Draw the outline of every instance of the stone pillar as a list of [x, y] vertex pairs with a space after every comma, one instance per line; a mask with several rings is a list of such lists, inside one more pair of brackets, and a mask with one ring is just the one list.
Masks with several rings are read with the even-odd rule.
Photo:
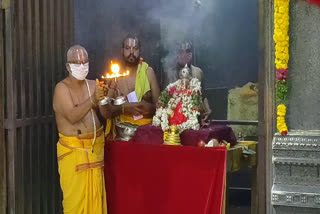
[[289, 99], [287, 120], [291, 130], [320, 130], [320, 113], [319, 109], [320, 103], [320, 26], [320, 7], [313, 5], [301, 0], [291, 0], [290, 7], [290, 28], [289, 32], [290, 38], [289, 80]]
[[293, 214], [303, 214], [320, 213], [320, 179], [319, 175], [320, 165], [320, 131], [302, 131], [298, 132], [292, 132], [287, 136], [275, 135], [273, 143], [273, 159], [274, 173], [271, 200], [276, 214], [284, 214], [288, 213]]
[[272, 145], [273, 155], [272, 159], [273, 167], [273, 184], [271, 194], [271, 201], [273, 208], [273, 213], [280, 214], [307, 214], [320, 213], [320, 177], [319, 173], [320, 169], [320, 110], [319, 112], [320, 101], [320, 8], [316, 6], [300, 0], [291, 0], [290, 5], [290, 49], [289, 72], [289, 98], [287, 119], [287, 123], [290, 131], [287, 136], [275, 135]]

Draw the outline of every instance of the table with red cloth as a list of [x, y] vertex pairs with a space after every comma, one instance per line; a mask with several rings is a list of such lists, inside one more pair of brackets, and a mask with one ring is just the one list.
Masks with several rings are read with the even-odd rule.
[[[129, 142], [121, 142], [115, 141], [106, 143], [105, 150], [105, 175], [107, 192], [108, 210], [109, 214], [198, 214], [220, 214], [222, 209], [225, 184], [226, 164], [227, 152], [225, 147], [211, 148], [188, 146], [168, 146], [160, 144], [159, 133], [157, 127], [149, 127], [152, 128], [137, 132], [136, 137]], [[204, 133], [197, 135], [203, 138], [212, 135], [212, 131], [209, 135]], [[187, 142], [191, 144], [190, 137]], [[195, 137], [194, 141], [199, 139]]]
[[106, 144], [105, 165], [105, 173], [107, 193], [108, 209], [108, 214], [128, 214], [132, 213], [137, 214], [220, 214], [222, 207], [225, 177], [226, 148], [207, 148], [158, 145], [136, 144], [128, 142], [112, 142]]

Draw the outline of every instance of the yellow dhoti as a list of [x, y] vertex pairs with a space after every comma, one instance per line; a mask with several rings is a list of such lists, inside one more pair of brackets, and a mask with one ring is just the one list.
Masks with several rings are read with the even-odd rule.
[[94, 145], [92, 148], [93, 133], [87, 134], [83, 134], [73, 137], [69, 137], [59, 134], [59, 141], [57, 144], [57, 151], [60, 179], [60, 183], [63, 194], [63, 209], [65, 214], [107, 214], [106, 193], [103, 167], [104, 165], [104, 139], [103, 128], [101, 127], [97, 132], [97, 137]]

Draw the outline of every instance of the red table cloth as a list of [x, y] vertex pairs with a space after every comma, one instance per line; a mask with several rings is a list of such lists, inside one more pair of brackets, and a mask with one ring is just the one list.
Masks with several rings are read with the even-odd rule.
[[214, 148], [209, 148], [185, 146], [173, 146], [140, 144], [136, 144], [128, 142], [107, 142], [105, 149], [105, 173], [108, 207], [108, 214], [220, 214], [222, 208], [226, 168], [226, 150], [224, 147]]

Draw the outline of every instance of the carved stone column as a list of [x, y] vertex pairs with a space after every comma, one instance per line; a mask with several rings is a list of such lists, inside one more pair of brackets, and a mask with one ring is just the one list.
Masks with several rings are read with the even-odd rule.
[[273, 164], [273, 183], [271, 195], [271, 202], [275, 210], [275, 213], [287, 214], [292, 213], [303, 214], [320, 213], [320, 179], [319, 175], [320, 167], [320, 131], [298, 131], [294, 132], [290, 132], [288, 136], [275, 135], [272, 146], [273, 150], [273, 156], [272, 160]]

